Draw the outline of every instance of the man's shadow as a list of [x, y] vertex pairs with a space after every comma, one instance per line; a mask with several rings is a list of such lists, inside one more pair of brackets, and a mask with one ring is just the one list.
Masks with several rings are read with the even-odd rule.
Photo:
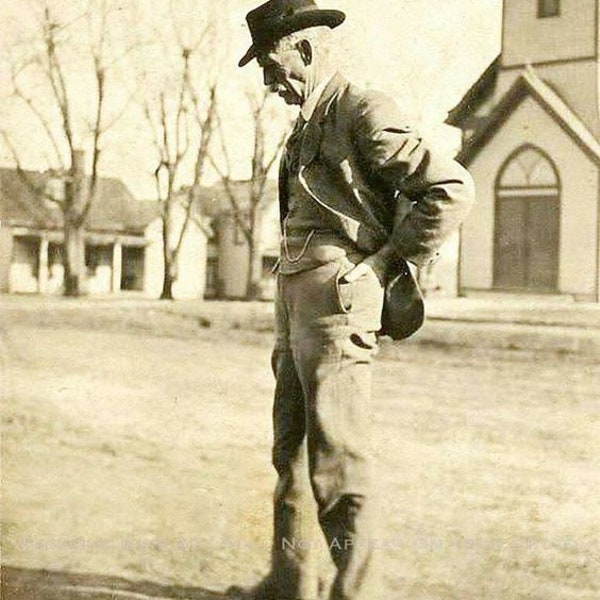
[[226, 600], [227, 595], [202, 588], [161, 585], [145, 581], [130, 581], [122, 578], [91, 574], [80, 574], [2, 566], [0, 596], [4, 600], [144, 600], [148, 599], [173, 600]]

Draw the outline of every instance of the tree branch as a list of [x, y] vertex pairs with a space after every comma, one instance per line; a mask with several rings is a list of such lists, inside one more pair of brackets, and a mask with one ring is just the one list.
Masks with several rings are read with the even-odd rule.
[[214, 121], [216, 110], [216, 85], [209, 90], [209, 105], [206, 117], [201, 123], [201, 134], [200, 145], [197, 153], [194, 170], [194, 180], [188, 191], [185, 219], [175, 251], [175, 257], [178, 257], [183, 241], [186, 232], [188, 228], [190, 219], [193, 209], [196, 204], [199, 190], [203, 177], [206, 160], [208, 159], [212, 136], [214, 129]]
[[235, 193], [231, 184], [231, 165], [227, 148], [224, 137], [224, 133], [222, 123], [220, 116], [217, 111], [215, 118], [216, 126], [220, 141], [221, 149], [225, 160], [226, 170], [225, 173], [211, 155], [210, 159], [211, 163], [217, 172], [223, 184], [226, 195], [233, 211], [234, 219], [241, 230], [248, 243], [250, 243], [252, 234], [250, 227], [243, 217], [239, 201]]
[[[11, 81], [13, 88], [13, 94], [20, 100], [26, 104], [29, 109], [39, 122], [47, 136], [56, 154], [56, 159], [65, 170], [67, 166], [60, 148], [59, 141], [55, 135], [48, 120], [30, 97], [21, 89], [18, 79], [20, 73], [27, 68], [27, 65], [18, 70], [11, 68]], [[28, 64], [32, 64], [31, 60]]]
[[[34, 196], [39, 199], [47, 200], [59, 206], [63, 204], [62, 200], [49, 193], [46, 186], [37, 185], [34, 181], [22, 167], [19, 155], [8, 133], [4, 130], [0, 130], [0, 135], [3, 139], [11, 155], [16, 166], [16, 170], [20, 178]], [[46, 219], [46, 215], [40, 212], [40, 207], [36, 205], [33, 207], [38, 213], [38, 218], [40, 218], [40, 222], [44, 223]], [[17, 194], [15, 198], [18, 202], [22, 202], [21, 198]], [[22, 205], [28, 209], [32, 208], [30, 205]], [[52, 171], [48, 174], [52, 175]]]
[[57, 44], [56, 33], [59, 26], [52, 21], [49, 8], [45, 3], [43, 26], [43, 39], [45, 51], [45, 56], [48, 67], [46, 73], [52, 89], [54, 97], [60, 112], [62, 119], [62, 125], [64, 134], [67, 141], [72, 159], [74, 151], [73, 133], [71, 125], [70, 112], [65, 80], [60, 61], [57, 54]]

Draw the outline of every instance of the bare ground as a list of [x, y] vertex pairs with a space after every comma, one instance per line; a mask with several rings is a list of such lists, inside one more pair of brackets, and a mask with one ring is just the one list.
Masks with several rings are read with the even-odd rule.
[[[216, 598], [229, 584], [254, 581], [266, 571], [270, 530], [270, 498], [274, 479], [269, 465], [272, 380], [268, 369], [270, 334], [203, 328], [202, 322], [140, 308], [83, 310], [74, 303], [70, 311], [12, 311], [2, 322], [3, 355], [2, 524], [3, 598], [26, 600], [57, 598]], [[404, 346], [385, 349], [376, 366], [377, 463], [384, 529], [386, 597], [415, 600], [482, 599], [596, 600], [600, 595], [600, 367], [594, 357], [487, 350]]]

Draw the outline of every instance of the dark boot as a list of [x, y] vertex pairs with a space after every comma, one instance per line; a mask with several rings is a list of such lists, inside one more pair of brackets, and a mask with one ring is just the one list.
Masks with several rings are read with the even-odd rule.
[[337, 569], [337, 575], [332, 587], [330, 596], [331, 600], [361, 599], [370, 600], [374, 597], [375, 576], [373, 570], [375, 544], [373, 538], [373, 516], [368, 509], [367, 502], [363, 496], [355, 495], [344, 495], [339, 500], [329, 511], [320, 517], [321, 526], [329, 544], [329, 551]]

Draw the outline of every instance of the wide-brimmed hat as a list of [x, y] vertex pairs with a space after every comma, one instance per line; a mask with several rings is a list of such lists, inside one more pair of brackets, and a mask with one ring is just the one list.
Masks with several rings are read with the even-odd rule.
[[269, 48], [280, 39], [287, 35], [310, 27], [325, 26], [332, 28], [339, 26], [345, 19], [345, 15], [342, 11], [319, 9], [316, 3], [312, 0], [270, 0], [248, 13], [246, 18], [253, 42], [249, 49], [239, 62], [239, 66], [242, 67], [255, 58], [258, 53]]

